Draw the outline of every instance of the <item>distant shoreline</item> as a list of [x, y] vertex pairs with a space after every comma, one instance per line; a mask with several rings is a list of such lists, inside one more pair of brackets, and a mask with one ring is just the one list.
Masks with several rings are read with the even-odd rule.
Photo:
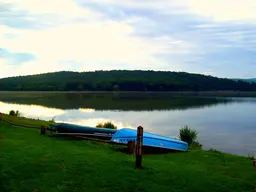
[[0, 91], [0, 94], [17, 93], [23, 93], [21, 94], [28, 93], [34, 94], [39, 93], [63, 93], [68, 94], [66, 93], [75, 94], [142, 94], [140, 95], [147, 94], [157, 95], [160, 94], [169, 95], [188, 96], [222, 96], [241, 97], [256, 97], [256, 92], [252, 92], [234, 91], [201, 91], [197, 92], [189, 91], [168, 91], [164, 92], [156, 91]]

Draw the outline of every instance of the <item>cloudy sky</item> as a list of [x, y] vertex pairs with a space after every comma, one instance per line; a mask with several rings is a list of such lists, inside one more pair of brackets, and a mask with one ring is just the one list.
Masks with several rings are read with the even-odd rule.
[[0, 0], [0, 77], [14, 76], [65, 70], [82, 71], [121, 69], [128, 69], [182, 71], [205, 74], [220, 77], [230, 77], [247, 78], [256, 77], [256, 0], [140, 0], [13, 0]]

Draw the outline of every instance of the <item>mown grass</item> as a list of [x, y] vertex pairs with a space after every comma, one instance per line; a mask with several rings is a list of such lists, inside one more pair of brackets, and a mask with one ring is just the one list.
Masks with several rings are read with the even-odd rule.
[[34, 119], [23, 117], [17, 116], [13, 116], [5, 114], [2, 114], [1, 116], [2, 120], [3, 120], [12, 124], [18, 125], [22, 125], [22, 126], [26, 127], [41, 128], [41, 126], [47, 126], [55, 122], [53, 120], [47, 121], [42, 120], [38, 119]]
[[54, 137], [43, 136], [38, 129], [33, 129], [9, 125], [5, 123], [0, 123], [0, 192], [65, 192], [76, 191], [107, 192], [114, 191], [163, 192], [199, 192], [203, 191], [212, 192], [222, 192], [226, 191], [239, 192], [249, 192], [253, 191], [256, 184], [256, 168], [252, 166], [252, 161], [245, 157], [235, 156], [212, 150], [208, 151], [198, 150], [193, 150], [188, 152], [174, 153], [158, 155], [145, 155], [143, 158], [143, 170], [137, 170], [134, 168], [135, 162], [135, 157], [121, 152], [117, 152], [116, 147], [109, 144], [77, 140], [66, 140]]

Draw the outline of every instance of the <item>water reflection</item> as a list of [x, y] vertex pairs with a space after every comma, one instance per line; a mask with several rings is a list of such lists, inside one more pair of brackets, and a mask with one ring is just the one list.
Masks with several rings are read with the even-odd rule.
[[177, 97], [170, 95], [134, 95], [92, 94], [40, 94], [13, 94], [7, 93], [10, 95], [0, 95], [0, 108], [1, 112], [7, 112], [10, 110], [19, 110], [24, 116], [49, 120], [54, 117], [56, 121], [72, 123], [81, 125], [94, 126], [98, 123], [110, 120], [120, 128], [126, 127], [135, 128], [141, 124], [147, 131], [172, 137], [177, 137], [180, 128], [185, 125], [196, 129], [200, 133], [199, 140], [205, 148], [215, 148], [226, 152], [244, 155], [251, 153], [256, 153], [256, 122], [255, 118], [256, 104], [256, 98], [228, 98], [186, 97]]
[[65, 114], [66, 112], [65, 110], [53, 108], [45, 107], [46, 106], [34, 105], [35, 104], [29, 105], [19, 104], [5, 103], [0, 101], [0, 108], [1, 112], [5, 113], [9, 113], [10, 110], [16, 110], [20, 111], [21, 115], [24, 116], [36, 118], [40, 118], [47, 119], [51, 118], [55, 116], [60, 116]]
[[197, 97], [177, 96], [170, 94], [166, 93], [162, 94], [152, 94], [138, 93], [134, 94], [128, 93], [127, 94], [121, 93], [97, 93], [99, 94], [91, 93], [84, 94], [82, 93], [29, 93], [23, 92], [16, 94], [10, 93], [0, 93], [0, 100], [6, 102], [11, 103], [28, 104], [32, 104], [46, 106], [51, 108], [66, 109], [81, 109], [81, 108], [97, 110], [109, 110], [132, 111], [142, 111], [165, 110], [184, 110], [192, 108], [197, 108], [210, 107], [214, 105], [221, 104], [226, 104], [234, 101], [227, 98], [205, 97]]
[[99, 123], [108, 121], [112, 121], [112, 123], [114, 123], [118, 128], [119, 129], [124, 127], [135, 128], [136, 128], [129, 124], [126, 124], [122, 122], [119, 120], [114, 120], [111, 118], [93, 118], [83, 119], [79, 118], [75, 119], [69, 119], [61, 120], [61, 118], [59, 118], [58, 121], [67, 123], [71, 123], [79, 125], [85, 125], [89, 126], [94, 127]]
[[83, 112], [90, 113], [95, 112], [95, 109], [87, 108], [79, 108], [79, 110]]

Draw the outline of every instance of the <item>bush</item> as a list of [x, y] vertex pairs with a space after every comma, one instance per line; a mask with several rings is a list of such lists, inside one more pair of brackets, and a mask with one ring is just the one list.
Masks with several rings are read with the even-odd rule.
[[48, 121], [52, 124], [55, 124], [56, 122], [55, 121], [55, 117], [54, 117], [50, 120]]
[[200, 149], [198, 150], [202, 149], [202, 144], [201, 144], [197, 141], [195, 141], [191, 143], [189, 147], [191, 149], [196, 150]]
[[9, 113], [10, 116], [20, 116], [20, 114], [18, 110], [16, 112], [13, 110], [12, 109]]
[[187, 142], [190, 147], [192, 143], [198, 143], [196, 139], [197, 139], [198, 132], [196, 130], [192, 129], [187, 126], [185, 126], [180, 129], [179, 138], [183, 141]]
[[116, 127], [112, 122], [109, 121], [104, 123], [99, 123], [95, 126], [98, 128], [104, 128], [117, 129], [117, 125]]
[[256, 159], [256, 154], [250, 153], [248, 154], [248, 158], [252, 160]]
[[15, 116], [15, 111], [13, 110], [12, 109], [9, 113], [10, 116]]

